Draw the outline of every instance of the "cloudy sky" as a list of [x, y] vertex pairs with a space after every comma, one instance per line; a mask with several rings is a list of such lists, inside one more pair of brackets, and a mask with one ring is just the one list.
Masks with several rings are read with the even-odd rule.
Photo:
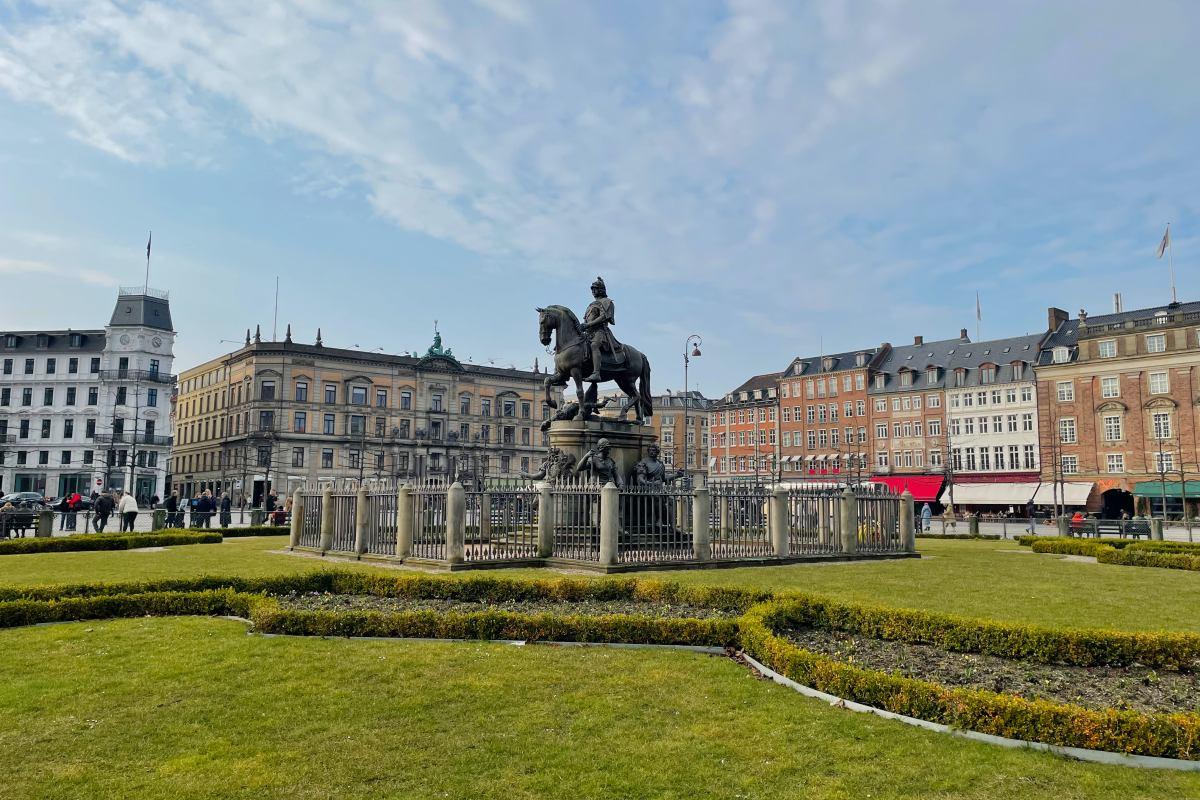
[[5, 327], [98, 326], [106, 322], [118, 285], [142, 282], [146, 231], [155, 230], [151, 284], [171, 290], [179, 369], [215, 355], [256, 323], [271, 331], [275, 277], [280, 276], [279, 336], [288, 321], [305, 341], [321, 326], [327, 344], [404, 351], [428, 346], [435, 318], [454, 353], [484, 363], [530, 365], [539, 356], [534, 307], [558, 302], [583, 310], [593, 276], [603, 274], [618, 307], [616, 334], [649, 352], [657, 388], [681, 388], [683, 339], [699, 332], [706, 344], [691, 373], [693, 385], [719, 395], [750, 374], [781, 368], [793, 356], [975, 331], [975, 295], [982, 296], [984, 338], [1037, 331], [1050, 304], [1101, 313], [1119, 289], [1129, 308], [1169, 301], [1168, 265], [1153, 256], [1166, 222], [1171, 221], [1180, 298], [1200, 298], [1199, 19], [1194, 2], [835, 2], [365, 2], [31, 2], [0, 0], [0, 267]]

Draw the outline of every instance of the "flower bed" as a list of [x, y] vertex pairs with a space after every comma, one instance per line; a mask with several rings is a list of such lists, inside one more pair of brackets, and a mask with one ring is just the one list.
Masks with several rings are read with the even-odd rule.
[[943, 685], [935, 675], [912, 677], [810, 650], [787, 638], [786, 631], [821, 629], [894, 642], [933, 644], [949, 653], [977, 653], [1040, 665], [1088, 667], [1141, 665], [1186, 671], [1200, 656], [1200, 636], [1169, 634], [1130, 634], [1102, 631], [1062, 631], [958, 619], [950, 616], [834, 603], [811, 597], [790, 597], [757, 605], [739, 620], [741, 642], [749, 654], [781, 674], [823, 692], [904, 715], [988, 734], [1070, 747], [1188, 759], [1200, 756], [1200, 714], [1181, 709], [1176, 713], [1152, 713], [1114, 708], [1087, 708], [1076, 703], [1015, 696], [975, 687]]

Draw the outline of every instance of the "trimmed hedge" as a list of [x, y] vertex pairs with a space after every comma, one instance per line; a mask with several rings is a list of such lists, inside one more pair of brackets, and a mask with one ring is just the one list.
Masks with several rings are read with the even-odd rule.
[[1017, 540], [1020, 544], [1031, 547], [1034, 552], [1074, 555], [1096, 556], [1098, 548], [1106, 547], [1118, 549], [1122, 549], [1140, 543], [1135, 539], [1105, 538], [1093, 539], [1070, 537], [1034, 537], [1024, 536]]
[[1106, 548], [1106, 552], [1097, 551], [1097, 560], [1101, 563], [1133, 566], [1200, 571], [1200, 554], [1146, 550], [1135, 548], [1128, 548], [1121, 550]]
[[45, 600], [21, 599], [0, 602], [0, 628], [57, 622], [148, 616], [198, 615], [228, 615], [247, 616], [254, 599], [253, 595], [240, 594], [228, 589], [185, 592], [164, 592], [126, 593]]
[[934, 683], [854, 666], [801, 648], [774, 634], [777, 627], [801, 623], [810, 616], [807, 599], [778, 600], [754, 607], [740, 621], [740, 637], [746, 651], [779, 673], [824, 692], [900, 714], [998, 736], [1043, 742], [1055, 745], [1185, 759], [1195, 758], [1200, 737], [1200, 715], [1192, 713], [1150, 714], [1112, 709], [1097, 711], [1041, 700], [1031, 700], [986, 691], [944, 687]]
[[209, 528], [189, 527], [188, 531], [214, 531], [219, 533], [225, 538], [253, 537], [262, 536], [283, 536], [290, 535], [290, 526], [261, 525], [255, 526], [219, 528], [215, 525]]
[[81, 534], [63, 537], [0, 539], [0, 555], [8, 555], [49, 552], [65, 552], [111, 550], [124, 550], [148, 547], [217, 543], [223, 540], [220, 533], [180, 532], [125, 533], [121, 534]]
[[1152, 540], [1148, 541], [1140, 541], [1130, 547], [1138, 551], [1152, 551], [1172, 553], [1200, 554], [1200, 542], [1190, 542], [1159, 540]]

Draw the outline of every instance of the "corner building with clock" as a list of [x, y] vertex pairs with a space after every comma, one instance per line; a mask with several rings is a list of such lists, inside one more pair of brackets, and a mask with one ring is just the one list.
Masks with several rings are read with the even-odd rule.
[[130, 489], [142, 500], [164, 495], [171, 442], [171, 401], [176, 377], [172, 373], [174, 332], [167, 293], [146, 287], [121, 288], [109, 322], [103, 329], [62, 328], [32, 331], [0, 331], [0, 494], [32, 490], [55, 498], [77, 491], [84, 495], [107, 489]]

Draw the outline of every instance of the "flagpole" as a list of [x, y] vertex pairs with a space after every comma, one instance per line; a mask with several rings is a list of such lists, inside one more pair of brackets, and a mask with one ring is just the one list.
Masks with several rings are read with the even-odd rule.
[[1173, 264], [1173, 248], [1172, 243], [1169, 237], [1169, 227], [1170, 223], [1167, 224], [1167, 233], [1168, 237], [1167, 246], [1170, 272], [1172, 293], [1172, 303], [1178, 303], [1177, 297], [1175, 275]]
[[150, 270], [150, 257], [152, 237], [152, 231], [150, 231], [147, 246], [147, 258], [145, 279], [144, 288], [144, 294], [148, 289], [148, 285]]

